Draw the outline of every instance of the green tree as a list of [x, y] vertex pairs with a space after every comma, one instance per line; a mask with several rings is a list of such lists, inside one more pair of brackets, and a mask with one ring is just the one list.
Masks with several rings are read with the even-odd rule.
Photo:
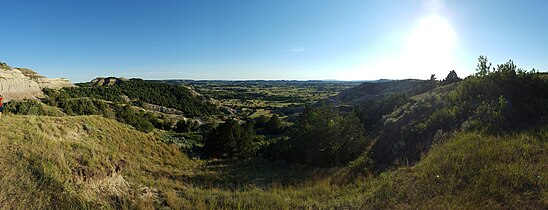
[[342, 165], [356, 158], [365, 151], [367, 143], [363, 126], [357, 117], [355, 111], [343, 116], [339, 114], [336, 108], [329, 106], [323, 106], [316, 109], [310, 107], [306, 107], [290, 134], [290, 149], [289, 160], [312, 165], [325, 166]]
[[283, 128], [283, 125], [278, 115], [274, 114], [266, 124], [265, 127], [265, 131], [269, 134], [275, 134], [281, 132]]
[[435, 88], [437, 85], [437, 79], [435, 75], [436, 74], [431, 74], [429, 81], [428, 79], [428, 84], [430, 88], [431, 89]]
[[208, 157], [217, 158], [236, 158], [240, 159], [249, 158], [255, 156], [256, 148], [254, 141], [255, 137], [252, 125], [241, 125], [236, 121], [231, 119], [211, 130], [206, 136], [203, 151]]
[[441, 82], [444, 84], [450, 84], [460, 82], [462, 79], [458, 77], [457, 73], [453, 70], [451, 70], [444, 80]]
[[254, 123], [254, 127], [257, 128], [261, 128], [265, 127], [269, 120], [267, 116], [263, 115], [258, 116], [260, 117], [255, 118]]
[[480, 55], [478, 59], [478, 62], [476, 70], [476, 76], [485, 76], [489, 74], [492, 64], [490, 63], [488, 63], [487, 57], [482, 55]]

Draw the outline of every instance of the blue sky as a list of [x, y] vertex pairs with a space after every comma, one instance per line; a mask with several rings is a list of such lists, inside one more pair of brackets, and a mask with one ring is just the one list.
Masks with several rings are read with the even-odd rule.
[[454, 1], [430, 0], [426, 1], [306, 0], [236, 0], [232, 1], [132, 0], [56, 0], [48, 1], [34, 0], [0, 0], [0, 60], [14, 66], [31, 68], [48, 77], [65, 77], [77, 82], [88, 81], [98, 76], [138, 77], [148, 79], [300, 79], [336, 79], [353, 80], [427, 78], [432, 72], [442, 79], [452, 68], [463, 77], [473, 73], [478, 55], [486, 55], [494, 64], [513, 59], [518, 66], [527, 69], [548, 70], [548, 5], [548, 1], [508, 1], [504, 0]]

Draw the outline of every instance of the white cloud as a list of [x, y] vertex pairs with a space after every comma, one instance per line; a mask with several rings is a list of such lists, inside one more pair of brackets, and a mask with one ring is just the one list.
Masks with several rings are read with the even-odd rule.
[[296, 48], [293, 48], [288, 51], [295, 53], [299, 53], [302, 52], [306, 50], [306, 48], [300, 47]]

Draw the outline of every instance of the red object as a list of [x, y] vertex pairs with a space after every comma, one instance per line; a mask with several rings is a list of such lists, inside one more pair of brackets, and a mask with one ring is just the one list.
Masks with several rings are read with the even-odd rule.
[[3, 97], [0, 97], [0, 106], [1, 108], [3, 104], [2, 103]]

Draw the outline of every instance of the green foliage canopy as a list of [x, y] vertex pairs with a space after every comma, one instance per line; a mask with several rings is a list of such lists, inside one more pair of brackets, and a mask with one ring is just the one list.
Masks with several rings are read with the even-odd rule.
[[256, 138], [251, 124], [240, 125], [238, 121], [231, 119], [213, 129], [208, 133], [206, 135], [203, 151], [208, 157], [217, 158], [234, 158], [243, 159], [255, 156], [256, 148], [254, 142]]

